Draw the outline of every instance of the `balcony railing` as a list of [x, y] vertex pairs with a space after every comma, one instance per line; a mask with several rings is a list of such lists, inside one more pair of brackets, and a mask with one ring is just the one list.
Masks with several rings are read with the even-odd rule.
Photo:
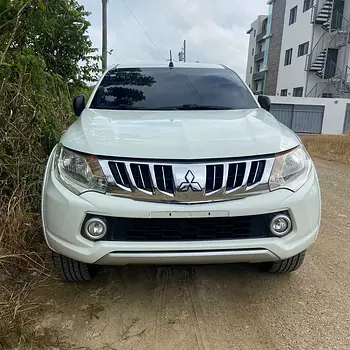
[[259, 34], [256, 36], [256, 42], [258, 42], [262, 41], [264, 37], [266, 34], [266, 30], [263, 31]]
[[253, 80], [260, 80], [264, 78], [265, 74], [265, 73], [263, 70], [262, 72], [254, 73], [253, 76]]
[[263, 51], [258, 53], [254, 56], [254, 61], [258, 61], [264, 59], [264, 56], [265, 52]]

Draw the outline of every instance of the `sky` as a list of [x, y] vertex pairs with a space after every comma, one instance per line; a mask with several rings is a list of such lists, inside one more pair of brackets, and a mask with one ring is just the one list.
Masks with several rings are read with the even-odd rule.
[[[246, 33], [252, 23], [259, 14], [267, 14], [267, 0], [108, 0], [108, 50], [113, 50], [112, 54], [108, 56], [108, 66], [122, 62], [164, 62], [169, 56], [169, 52], [171, 48], [174, 60], [178, 58], [177, 54], [182, 48], [184, 38], [187, 43], [187, 61], [194, 61], [226, 64], [237, 72], [241, 77], [245, 77], [248, 43], [249, 37]], [[91, 23], [89, 34], [94, 46], [101, 52], [101, 0], [78, 0], [91, 14], [88, 19]], [[126, 2], [152, 40], [149, 39], [129, 10], [124, 1]]]

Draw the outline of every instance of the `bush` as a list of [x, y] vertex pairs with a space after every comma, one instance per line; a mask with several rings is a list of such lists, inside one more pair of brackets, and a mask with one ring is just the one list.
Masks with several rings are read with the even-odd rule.
[[44, 249], [40, 219], [40, 198], [43, 175], [48, 156], [62, 133], [74, 119], [71, 106], [73, 94], [82, 91], [86, 92], [90, 90], [86, 83], [95, 80], [98, 69], [98, 59], [86, 31], [89, 26], [84, 9], [74, 0], [0, 0], [0, 212], [2, 224], [0, 235], [0, 299], [5, 300], [0, 302], [0, 347], [11, 348], [5, 338], [19, 338], [17, 325], [21, 323], [27, 314], [19, 312], [32, 282], [45, 273]]

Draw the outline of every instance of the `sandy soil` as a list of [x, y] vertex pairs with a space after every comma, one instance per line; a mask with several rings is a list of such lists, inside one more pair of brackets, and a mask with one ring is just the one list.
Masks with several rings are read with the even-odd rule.
[[34, 299], [47, 306], [37, 314], [35, 327], [38, 333], [48, 329], [58, 331], [62, 343], [54, 348], [60, 349], [69, 344], [68, 348], [92, 350], [147, 349], [165, 350], [172, 349], [240, 349], [244, 350], [289, 349], [350, 349], [350, 167], [318, 160], [317, 164], [323, 195], [323, 209], [322, 230], [316, 243], [308, 251], [306, 261], [300, 270], [293, 274], [276, 276], [259, 273], [252, 265], [180, 266], [173, 267], [139, 266], [104, 269], [91, 284], [66, 284], [58, 280], [48, 280], [35, 292]]

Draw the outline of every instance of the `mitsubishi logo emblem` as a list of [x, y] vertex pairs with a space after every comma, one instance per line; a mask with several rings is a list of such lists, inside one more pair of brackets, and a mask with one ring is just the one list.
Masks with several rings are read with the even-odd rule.
[[185, 176], [185, 178], [186, 182], [182, 182], [178, 188], [178, 191], [181, 192], [187, 192], [190, 188], [193, 192], [197, 192], [202, 191], [202, 187], [201, 186], [198, 182], [194, 182], [195, 178], [194, 174], [189, 170], [188, 170]]

